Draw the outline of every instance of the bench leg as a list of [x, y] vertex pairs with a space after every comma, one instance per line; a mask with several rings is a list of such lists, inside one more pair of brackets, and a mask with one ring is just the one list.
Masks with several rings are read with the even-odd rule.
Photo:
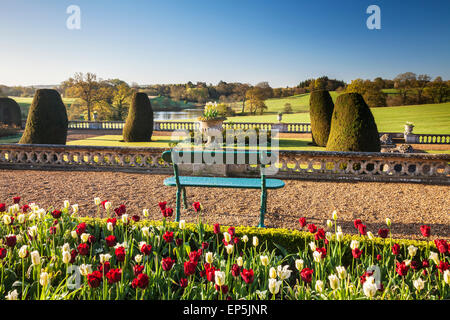
[[258, 227], [263, 228], [267, 227], [264, 224], [264, 218], [266, 211], [267, 195], [267, 191], [265, 190], [263, 190], [261, 194], [261, 200], [260, 215], [260, 219]]
[[176, 217], [175, 221], [178, 222], [180, 221], [181, 210], [180, 206], [181, 206], [181, 188], [177, 187], [176, 198]]
[[186, 191], [186, 190], [183, 186], [182, 190], [182, 194], [183, 204], [184, 209], [187, 209], [188, 208], [187, 204]]

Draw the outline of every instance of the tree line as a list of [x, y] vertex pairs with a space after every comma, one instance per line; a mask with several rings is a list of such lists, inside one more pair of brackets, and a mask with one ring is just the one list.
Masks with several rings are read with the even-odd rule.
[[[450, 100], [450, 81], [445, 81], [439, 76], [432, 80], [430, 76], [425, 74], [417, 75], [411, 72], [401, 73], [393, 79], [385, 79], [378, 77], [373, 80], [354, 79], [348, 84], [341, 80], [331, 79], [326, 76], [301, 81], [296, 87], [272, 88], [268, 82], [261, 82], [253, 86], [246, 83], [220, 81], [217, 85], [209, 84], [203, 82], [180, 84], [160, 84], [140, 86], [135, 83], [129, 84], [119, 79], [101, 79], [95, 73], [78, 73], [53, 88], [67, 98], [78, 98], [68, 108], [69, 120], [79, 119], [120, 121], [125, 119], [127, 114], [131, 96], [134, 91], [143, 92], [152, 97], [163, 97], [160, 102], [154, 100], [157, 110], [173, 110], [178, 107], [182, 108], [188, 103], [200, 106], [209, 101], [218, 101], [223, 115], [232, 115], [236, 112], [243, 114], [262, 114], [268, 109], [265, 103], [266, 99], [287, 97], [295, 95], [306, 94], [316, 90], [323, 90], [343, 92], [356, 92], [361, 94], [370, 107], [380, 107], [398, 105], [433, 103], [442, 103]], [[33, 96], [37, 88], [16, 86], [10, 87], [0, 85], [0, 95], [7, 96], [19, 96], [26, 97]], [[293, 109], [289, 106], [285, 106], [286, 112]]]

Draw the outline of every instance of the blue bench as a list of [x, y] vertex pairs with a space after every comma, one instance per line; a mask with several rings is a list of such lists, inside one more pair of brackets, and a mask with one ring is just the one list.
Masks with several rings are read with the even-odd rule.
[[183, 163], [199, 163], [199, 158], [202, 164], [208, 163], [204, 160], [206, 156], [213, 157], [224, 161], [218, 163], [230, 163], [225, 161], [232, 159], [235, 164], [257, 164], [261, 169], [266, 166], [261, 160], [264, 156], [264, 153], [260, 153], [256, 151], [181, 151], [170, 150], [172, 151], [165, 151], [162, 156], [163, 160], [173, 165], [174, 172], [174, 176], [164, 179], [164, 185], [168, 186], [177, 187], [176, 200], [176, 217], [175, 221], [179, 222], [180, 218], [181, 204], [182, 199], [185, 210], [187, 208], [186, 197], [186, 187], [198, 187], [256, 189], [261, 189], [261, 197], [260, 218], [258, 227], [265, 227], [264, 222], [264, 217], [266, 212], [267, 194], [267, 189], [278, 189], [284, 187], [285, 183], [279, 179], [267, 179], [264, 170], [260, 170], [260, 178], [244, 178], [222, 177], [188, 176], [180, 176], [178, 170], [179, 159], [190, 160]]

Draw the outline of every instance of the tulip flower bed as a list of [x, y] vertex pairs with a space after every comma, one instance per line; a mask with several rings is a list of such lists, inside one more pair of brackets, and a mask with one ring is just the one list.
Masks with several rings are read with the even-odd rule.
[[[65, 201], [63, 208], [42, 209], [36, 204], [20, 205], [20, 198], [16, 197], [11, 205], [0, 204], [0, 299], [157, 299], [200, 299], [204, 300], [223, 299], [282, 299], [286, 300], [311, 299], [450, 299], [449, 246], [445, 240], [427, 241], [416, 246], [390, 237], [391, 222], [387, 219], [386, 228], [380, 229], [375, 237], [359, 219], [354, 222], [360, 236], [350, 237], [343, 234], [338, 225], [336, 211], [323, 229], [307, 222], [305, 218], [299, 218], [300, 226], [308, 230], [300, 233], [303, 240], [298, 242], [297, 250], [289, 250], [274, 242], [289, 236], [273, 234], [273, 241], [263, 235], [271, 233], [270, 229], [240, 228], [204, 225], [201, 218], [202, 206], [198, 203], [193, 203], [198, 219], [198, 224], [171, 223], [173, 211], [165, 202], [159, 203], [163, 221], [151, 222], [128, 214], [123, 204], [113, 210], [111, 202], [95, 200], [99, 213], [106, 214], [107, 219], [81, 218], [77, 206]], [[430, 228], [423, 225], [420, 231], [426, 239], [430, 234]], [[143, 209], [144, 217], [149, 210]]]

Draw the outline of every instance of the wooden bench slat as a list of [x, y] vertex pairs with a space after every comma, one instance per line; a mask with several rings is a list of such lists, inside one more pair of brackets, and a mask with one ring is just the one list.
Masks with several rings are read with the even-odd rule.
[[[261, 178], [240, 178], [218, 177], [189, 176], [179, 176], [180, 184], [183, 187], [209, 187], [232, 188], [240, 188], [261, 189]], [[285, 183], [279, 179], [266, 179], [266, 189], [276, 189], [284, 187]], [[169, 177], [164, 180], [164, 185], [169, 186], [176, 186], [175, 177]]]

